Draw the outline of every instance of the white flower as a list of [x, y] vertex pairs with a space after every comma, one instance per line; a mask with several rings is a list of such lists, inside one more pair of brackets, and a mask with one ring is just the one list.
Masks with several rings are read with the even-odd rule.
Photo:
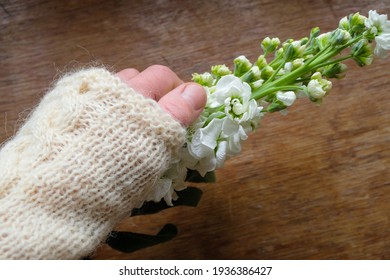
[[190, 143], [188, 143], [188, 149], [191, 155], [196, 159], [200, 159], [209, 155], [213, 153], [215, 148], [217, 145], [217, 140], [221, 132], [223, 121], [222, 119], [218, 119], [214, 118], [206, 127], [196, 130], [192, 138]]
[[310, 95], [311, 96], [317, 99], [320, 99], [324, 97], [326, 93], [327, 92], [322, 89], [322, 86], [317, 79], [312, 79], [308, 84], [307, 88]]
[[321, 99], [322, 98], [330, 91], [332, 87], [332, 83], [329, 81], [323, 78], [320, 72], [315, 72], [311, 77], [311, 79], [307, 86], [307, 90], [310, 97], [317, 99]]
[[[252, 131], [252, 125], [262, 116], [260, 114], [262, 107], [257, 105], [257, 102], [253, 99], [251, 99], [251, 88], [247, 83], [243, 82], [237, 77], [233, 75], [226, 75], [216, 84], [215, 99], [215, 106], [219, 106], [224, 105], [224, 111], [227, 117], [223, 119], [222, 130], [222, 137], [227, 138], [226, 142], [219, 152], [219, 158], [226, 158], [238, 154], [241, 149], [241, 141], [247, 139], [247, 132]], [[222, 162], [218, 162], [218, 165], [223, 164]]]
[[214, 108], [224, 104], [226, 99], [226, 98], [230, 97], [245, 98], [249, 100], [251, 93], [251, 88], [247, 83], [243, 83], [240, 78], [237, 77], [232, 74], [224, 76], [218, 81], [216, 85], [215, 90], [211, 95], [212, 95], [214, 99], [212, 104], [210, 104], [210, 107]]
[[163, 197], [168, 206], [173, 206], [172, 201], [177, 199], [177, 195], [175, 191], [179, 191], [186, 188], [185, 181], [187, 174], [187, 168], [184, 163], [179, 157], [171, 163], [169, 168], [163, 175], [163, 176], [156, 181], [151, 189], [150, 193], [147, 196], [146, 200], [149, 201], [159, 202]]
[[244, 122], [254, 118], [260, 113], [261, 107], [258, 107], [256, 101], [253, 99], [251, 99], [251, 90], [250, 86], [246, 83], [241, 81], [241, 79], [233, 75], [226, 75], [220, 79], [216, 85], [215, 93], [211, 94], [213, 97], [213, 103], [209, 106], [214, 107], [225, 106], [225, 114], [231, 119], [238, 123]]
[[215, 150], [218, 144], [218, 139], [222, 131], [223, 119], [214, 118], [207, 126], [203, 128], [197, 129], [192, 137], [191, 141], [187, 143], [189, 155], [196, 160], [192, 160], [188, 157], [184, 158], [189, 164], [189, 168], [197, 170], [203, 177], [207, 172], [212, 171], [216, 168], [217, 164], [217, 160], [215, 156]]
[[370, 10], [368, 18], [365, 20], [365, 24], [375, 36], [376, 46], [374, 53], [380, 58], [384, 58], [388, 55], [386, 51], [390, 51], [390, 22], [387, 18], [387, 15], [380, 15], [374, 10]]
[[196, 128], [190, 140], [187, 144], [188, 151], [188, 155], [184, 157], [188, 168], [196, 170], [203, 176], [208, 172], [214, 170], [218, 167], [222, 167], [226, 159], [241, 152], [241, 141], [247, 139], [247, 133], [251, 131], [255, 125], [257, 120], [261, 117], [261, 112], [262, 107], [258, 106], [256, 101], [251, 98], [251, 90], [250, 86], [239, 78], [233, 75], [225, 75], [217, 83], [213, 92], [209, 94], [209, 99], [208, 108], [220, 108], [221, 111], [214, 112], [208, 116], [204, 112], [204, 123], [206, 126], [202, 128]]
[[294, 92], [292, 91], [282, 92], [284, 91], [278, 91], [276, 94], [276, 96], [277, 100], [281, 101], [287, 107], [292, 105], [296, 99], [296, 96]]

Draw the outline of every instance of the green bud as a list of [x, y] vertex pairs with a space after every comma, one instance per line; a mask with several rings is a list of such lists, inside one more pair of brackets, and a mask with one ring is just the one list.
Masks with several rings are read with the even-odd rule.
[[373, 52], [372, 45], [366, 39], [362, 39], [352, 46], [351, 53], [356, 63], [360, 66], [370, 65], [372, 63], [373, 59]]
[[292, 39], [287, 39], [284, 43], [283, 41], [282, 47], [285, 48], [290, 44], [295, 41]]
[[301, 67], [304, 63], [304, 59], [302, 58], [299, 58], [295, 59], [293, 62], [292, 60], [293, 69], [295, 69]]
[[225, 65], [215, 65], [211, 67], [211, 73], [218, 78], [219, 78], [226, 75], [230, 74], [233, 72]]
[[275, 56], [276, 57], [280, 55], [283, 55], [284, 51], [284, 48], [280, 48], [276, 51]]
[[267, 66], [261, 70], [261, 79], [262, 79], [266, 80], [272, 76], [275, 71], [271, 66]]
[[266, 52], [267, 52], [268, 49], [271, 44], [271, 40], [270, 37], [266, 37], [266, 39], [265, 37], [261, 43], [261, 47], [265, 53]]
[[269, 39], [271, 38], [267, 37], [262, 41], [261, 46], [262, 50], [263, 48], [264, 54], [266, 54], [275, 51], [278, 46], [279, 46], [280, 42], [281, 41], [277, 38], [275, 38]]
[[238, 77], [239, 77], [248, 71], [249, 71], [252, 66], [252, 65], [248, 59], [243, 55], [242, 55], [234, 59], [234, 75]]
[[265, 80], [259, 79], [255, 81], [250, 84], [250, 85], [253, 91], [254, 90], [255, 90], [259, 88], [263, 85], [264, 81]]
[[348, 41], [352, 39], [351, 35], [348, 31], [338, 28], [330, 33], [329, 43], [334, 46], [341, 45], [348, 43]]
[[320, 33], [320, 29], [319, 27], [315, 27], [311, 29], [310, 35], [310, 39], [316, 38]]
[[302, 57], [305, 49], [305, 46], [301, 46], [301, 42], [299, 41], [295, 41], [291, 43], [287, 45], [286, 45], [285, 49], [284, 56], [285, 61], [291, 61], [295, 59], [296, 58]]
[[303, 37], [305, 38], [301, 38], [300, 41], [300, 42], [303, 47], [306, 43], [307, 45], [307, 43], [309, 40], [309, 38], [307, 37]]
[[209, 87], [212, 86], [213, 82], [214, 82], [214, 78], [210, 73], [206, 72], [202, 74], [200, 74], [196, 73], [192, 75], [192, 80], [197, 83], [201, 85]]
[[265, 57], [264, 55], [260, 55], [257, 60], [256, 63], [256, 65], [260, 68], [258, 69], [263, 69], [266, 65], [267, 67], [267, 62]]
[[260, 79], [261, 75], [261, 73], [258, 66], [253, 66], [250, 70], [240, 77], [240, 79], [244, 82], [245, 82], [249, 83]]
[[316, 43], [319, 49], [322, 50], [328, 46], [329, 44], [330, 32], [329, 32], [319, 35], [316, 39]]
[[349, 31], [350, 27], [349, 19], [346, 16], [342, 18], [339, 23], [339, 28], [345, 30]]
[[323, 71], [322, 74], [328, 78], [334, 78], [341, 79], [345, 77], [347, 69], [347, 65], [346, 65], [342, 63], [337, 63], [327, 66], [325, 66]]
[[349, 16], [349, 20], [350, 28], [349, 32], [353, 35], [357, 35], [362, 34], [362, 33], [366, 28], [365, 23], [366, 17], [359, 14], [360, 13], [356, 13], [354, 14]]
[[343, 45], [350, 41], [352, 37], [348, 31], [341, 29], [339, 29], [339, 28], [330, 33], [329, 43], [334, 46], [339, 45]]

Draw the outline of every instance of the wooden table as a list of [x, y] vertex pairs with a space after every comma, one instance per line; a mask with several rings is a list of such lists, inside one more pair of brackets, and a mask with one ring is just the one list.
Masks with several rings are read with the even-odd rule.
[[[229, 161], [224, 168], [217, 171], [218, 183], [197, 185], [205, 192], [197, 208], [176, 207], [154, 215], [128, 218], [117, 229], [154, 234], [165, 224], [172, 223], [178, 227], [179, 235], [171, 241], [129, 254], [121, 253], [103, 245], [92, 258], [101, 259], [390, 259], [390, 111], [390, 87], [389, 76], [390, 59], [376, 61], [373, 65], [363, 69], [351, 63], [347, 79], [335, 82], [331, 94], [320, 107], [303, 100], [296, 103], [286, 117], [279, 114], [267, 115], [257, 132], [246, 141], [241, 155]], [[366, 14], [371, 8], [390, 15], [390, 1], [356, 1], [352, 0], [318, 1], [292, 0], [286, 1], [80, 1], [0, 1], [0, 143], [10, 137], [56, 78], [60, 77], [62, 73], [90, 65], [103, 64], [115, 71], [128, 67], [134, 67], [141, 70], [152, 64], [166, 64], [185, 80], [190, 80], [192, 73], [208, 71], [211, 65], [225, 63], [231, 67], [233, 58], [243, 53], [253, 60], [259, 56], [259, 40], [266, 36], [277, 36], [282, 40], [307, 36], [312, 27], [319, 26], [324, 32], [333, 29], [342, 17], [356, 11]]]

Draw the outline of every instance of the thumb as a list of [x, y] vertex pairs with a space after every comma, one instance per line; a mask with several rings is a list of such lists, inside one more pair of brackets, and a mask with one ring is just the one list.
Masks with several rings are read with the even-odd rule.
[[203, 110], [207, 100], [207, 96], [203, 87], [195, 83], [187, 83], [179, 86], [174, 89], [162, 97], [158, 102], [159, 105], [162, 109], [170, 114], [183, 125], [187, 127], [197, 119]]

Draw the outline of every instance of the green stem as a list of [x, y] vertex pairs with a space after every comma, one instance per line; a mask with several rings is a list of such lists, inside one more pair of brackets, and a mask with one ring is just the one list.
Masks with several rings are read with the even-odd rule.
[[268, 64], [268, 65], [272, 67], [277, 66], [279, 66], [279, 63], [283, 60], [281, 59], [283, 55], [282, 54], [278, 54], [278, 56]]
[[[310, 72], [317, 68], [327, 65], [327, 63], [333, 63], [337, 62], [339, 60], [335, 60], [331, 62], [326, 62], [326, 61], [337, 55], [344, 49], [359, 41], [362, 37], [362, 35], [351, 40], [347, 43], [343, 45], [338, 47], [334, 45], [334, 48], [330, 45], [321, 50], [315, 55], [311, 58], [306, 61], [302, 66], [298, 68], [286, 75], [278, 79], [265, 84], [258, 89], [253, 92], [252, 97], [256, 99], [259, 99], [268, 95], [269, 94], [282, 89], [287, 90], [291, 89], [292, 90], [296, 89], [297, 87], [301, 89], [299, 86], [288, 86], [288, 84], [294, 83], [297, 79], [305, 74]], [[342, 61], [350, 57], [346, 57], [348, 56], [342, 58]], [[276, 58], [273, 62], [276, 62]]]
[[333, 64], [344, 61], [348, 59], [353, 57], [353, 55], [351, 54], [346, 56], [345, 56], [338, 59], [337, 59], [327, 62], [321, 63], [323, 64], [316, 65], [316, 69], [317, 68], [325, 67], [325, 66]]
[[252, 94], [252, 98], [256, 100], [260, 99], [268, 95], [277, 91], [283, 91], [294, 90], [292, 91], [299, 90], [303, 90], [303, 88], [302, 86], [286, 85], [285, 86], [271, 87], [266, 90]]

